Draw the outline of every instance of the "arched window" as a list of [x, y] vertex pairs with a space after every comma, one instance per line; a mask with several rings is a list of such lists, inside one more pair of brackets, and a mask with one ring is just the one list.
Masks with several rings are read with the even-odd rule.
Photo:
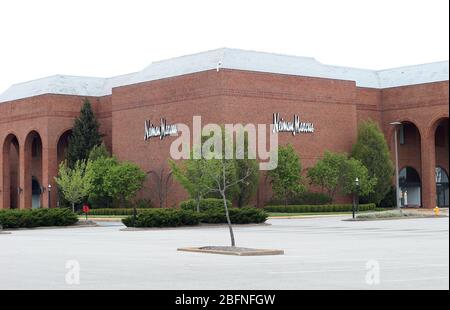
[[442, 207], [448, 207], [449, 205], [449, 183], [448, 176], [444, 169], [443, 170], [440, 166], [436, 167], [436, 196], [437, 206]]
[[414, 168], [410, 167], [404, 167], [399, 173], [399, 184], [401, 191], [401, 202], [402, 206], [417, 207], [421, 206], [421, 183], [420, 176]]

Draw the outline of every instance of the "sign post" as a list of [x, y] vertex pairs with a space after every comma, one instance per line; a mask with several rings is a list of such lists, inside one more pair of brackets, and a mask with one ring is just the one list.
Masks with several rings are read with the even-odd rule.
[[83, 213], [85, 213], [85, 219], [87, 222], [88, 218], [88, 213], [90, 210], [89, 206], [86, 204], [84, 204], [82, 208]]

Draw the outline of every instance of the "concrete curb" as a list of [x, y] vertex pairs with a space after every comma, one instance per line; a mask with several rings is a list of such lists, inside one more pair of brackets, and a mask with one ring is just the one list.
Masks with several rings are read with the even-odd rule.
[[[190, 226], [168, 227], [128, 227], [120, 229], [120, 231], [146, 231], [165, 230], [169, 230], [190, 229], [213, 228], [228, 228], [227, 224], [198, 224], [200, 225]], [[263, 223], [261, 224], [232, 224], [233, 227], [259, 227], [270, 226], [273, 224], [267, 223]]]
[[12, 231], [17, 231], [36, 230], [50, 229], [52, 230], [57, 229], [61, 229], [80, 228], [98, 227], [102, 227], [100, 225], [96, 224], [90, 224], [88, 225], [80, 225], [60, 226], [44, 226], [40, 227], [24, 228], [8, 228], [4, 229], [5, 232]]
[[198, 253], [219, 254], [223, 255], [244, 256], [255, 256], [278, 255], [284, 255], [284, 250], [268, 249], [252, 249], [252, 251], [243, 252], [235, 251], [225, 251], [209, 249], [204, 249], [197, 247], [185, 247], [183, 248], [178, 248], [177, 251], [192, 252]]
[[445, 215], [441, 215], [439, 216], [411, 216], [395, 217], [377, 218], [351, 219], [353, 218], [348, 219], [344, 219], [341, 221], [358, 222], [377, 221], [396, 220], [400, 220], [417, 219], [421, 219], [440, 218], [446, 218], [450, 217]]

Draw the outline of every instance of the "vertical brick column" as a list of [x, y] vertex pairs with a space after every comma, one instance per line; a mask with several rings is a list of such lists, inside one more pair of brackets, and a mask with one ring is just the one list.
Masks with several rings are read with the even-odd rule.
[[48, 208], [49, 204], [48, 197], [48, 187], [49, 183], [52, 187], [51, 192], [51, 199], [50, 204], [51, 208], [57, 207], [57, 189], [55, 179], [54, 179], [57, 175], [57, 148], [56, 143], [51, 143], [47, 136], [42, 142], [42, 185], [45, 189], [42, 195], [43, 208]]
[[32, 197], [31, 167], [31, 143], [26, 139], [23, 143], [19, 145], [19, 182], [21, 190], [19, 197], [19, 208], [24, 209], [31, 209], [32, 205]]
[[435, 172], [436, 161], [435, 156], [435, 148], [434, 131], [430, 130], [423, 130], [423, 136], [421, 140], [421, 172], [422, 194], [422, 207], [429, 208], [434, 208], [436, 205], [436, 195]]
[[1, 144], [2, 140], [0, 138], [0, 209], [2, 209], [6, 208], [6, 205], [4, 199], [5, 188], [4, 185], [5, 178], [4, 173], [4, 154], [3, 145]]

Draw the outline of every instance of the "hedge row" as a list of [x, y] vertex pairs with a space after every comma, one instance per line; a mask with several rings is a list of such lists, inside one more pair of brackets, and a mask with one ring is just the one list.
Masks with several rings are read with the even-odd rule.
[[122, 220], [123, 224], [129, 227], [168, 227], [187, 226], [198, 225], [200, 222], [200, 214], [193, 211], [184, 210], [176, 209], [151, 209], [149, 210], [142, 211], [137, 214], [135, 222], [134, 222], [133, 216], [129, 216], [123, 219]]
[[43, 209], [21, 210], [0, 210], [0, 225], [4, 228], [28, 228], [44, 226], [66, 226], [75, 224], [78, 220], [78, 218], [71, 210], [63, 208], [57, 208], [53, 209]]
[[[131, 208], [103, 208], [99, 209], [91, 209], [88, 214], [90, 216], [103, 215], [124, 216], [128, 216], [133, 214], [133, 209]], [[143, 211], [150, 210], [152, 209], [149, 209], [137, 208], [137, 213], [139, 213]], [[81, 212], [79, 212], [79, 214], [84, 214]]]
[[[121, 221], [128, 227], [167, 227], [188, 226], [197, 225], [200, 223], [227, 223], [225, 212], [225, 210], [216, 208], [199, 213], [191, 210], [173, 209], [158, 209], [142, 210], [137, 214], [135, 222], [133, 224], [133, 216], [128, 216]], [[231, 208], [229, 211], [232, 224], [239, 224], [262, 223], [266, 221], [267, 217], [267, 213], [263, 210], [251, 208], [243, 208], [239, 209], [235, 208]]]
[[[333, 205], [292, 205], [284, 206], [280, 205], [274, 206], [267, 206], [263, 209], [268, 212], [285, 213], [297, 213], [320, 212], [347, 212], [352, 211], [352, 204], [335, 204]], [[370, 204], [361, 204], [357, 207], [359, 211], [367, 211], [376, 209], [376, 205], [372, 203]]]
[[[248, 207], [242, 208], [230, 208], [229, 210], [230, 220], [232, 224], [242, 224], [259, 223], [263, 223], [267, 220], [268, 214], [264, 210]], [[201, 213], [201, 223], [227, 223], [226, 215], [224, 208], [220, 209], [211, 209]]]
[[[210, 209], [224, 209], [223, 199], [211, 198], [201, 199], [199, 204], [200, 210], [201, 212], [206, 211]], [[193, 199], [189, 199], [191, 200], [187, 200], [180, 203], [180, 208], [184, 210], [198, 211], [197, 210], [197, 202]], [[232, 205], [231, 201], [227, 200], [227, 206], [231, 209]]]
[[[332, 198], [328, 195], [323, 193], [317, 192], [311, 192], [307, 191], [307, 192], [300, 193], [288, 198], [287, 201], [287, 205], [324, 205], [332, 203]], [[269, 205], [284, 205], [284, 200], [277, 199], [273, 199], [273, 200], [269, 202]]]

